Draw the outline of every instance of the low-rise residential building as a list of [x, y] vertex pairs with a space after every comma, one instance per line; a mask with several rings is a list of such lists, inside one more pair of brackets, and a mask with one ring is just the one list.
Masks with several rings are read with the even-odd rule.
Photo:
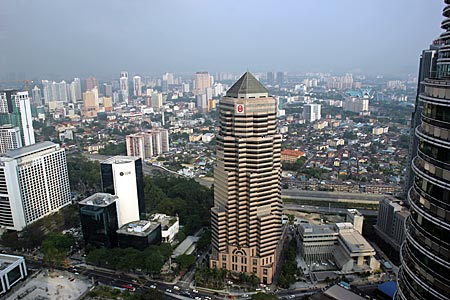
[[294, 163], [301, 157], [307, 156], [306, 155], [306, 153], [302, 151], [286, 149], [286, 150], [281, 151], [281, 162], [284, 163]]

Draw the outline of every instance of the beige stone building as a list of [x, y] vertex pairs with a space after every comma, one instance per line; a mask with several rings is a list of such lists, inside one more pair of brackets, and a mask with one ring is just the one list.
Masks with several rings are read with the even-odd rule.
[[271, 283], [276, 270], [282, 230], [281, 223], [282, 207], [280, 181], [281, 171], [281, 136], [277, 131], [276, 100], [268, 95], [268, 91], [257, 81], [253, 75], [247, 72], [230, 88], [219, 104], [220, 129], [217, 138], [217, 162], [214, 172], [215, 185], [214, 194], [214, 205], [211, 210], [212, 222], [212, 254], [210, 262], [211, 267], [227, 269], [237, 273], [255, 274], [265, 283]]

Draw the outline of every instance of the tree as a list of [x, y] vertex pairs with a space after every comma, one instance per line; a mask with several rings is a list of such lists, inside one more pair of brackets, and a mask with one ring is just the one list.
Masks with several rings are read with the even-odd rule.
[[42, 242], [42, 247], [41, 247], [44, 257], [44, 261], [53, 265], [57, 265], [62, 264], [67, 255], [67, 254], [74, 242], [73, 236], [68, 235], [58, 234], [51, 234], [47, 239]]
[[118, 143], [117, 145], [113, 144], [107, 144], [104, 149], [100, 149], [99, 152], [99, 154], [104, 155], [108, 155], [112, 156], [119, 155], [126, 155], [126, 144], [124, 143]]
[[196, 259], [197, 258], [193, 255], [188, 255], [184, 254], [177, 257], [176, 260], [179, 264], [181, 270], [183, 270], [187, 269], [195, 263]]

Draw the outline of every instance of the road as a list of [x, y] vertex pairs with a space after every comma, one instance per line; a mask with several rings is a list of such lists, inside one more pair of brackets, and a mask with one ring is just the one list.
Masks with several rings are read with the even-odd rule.
[[307, 200], [316, 200], [321, 201], [340, 202], [361, 203], [372, 204], [378, 204], [380, 200], [386, 197], [386, 195], [359, 193], [330, 192], [322, 191], [309, 191], [297, 189], [282, 189], [282, 197], [287, 198]]
[[[305, 205], [289, 204], [284, 204], [284, 210], [294, 210], [308, 212], [325, 213], [346, 214], [348, 209], [342, 208], [329, 207], [311, 206]], [[378, 215], [378, 211], [372, 210], [370, 210], [358, 209], [359, 212], [364, 215], [369, 216], [376, 216]]]

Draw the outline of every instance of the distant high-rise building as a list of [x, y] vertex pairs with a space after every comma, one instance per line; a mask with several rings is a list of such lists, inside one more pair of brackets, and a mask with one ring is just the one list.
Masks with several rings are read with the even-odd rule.
[[20, 128], [22, 139], [22, 144], [26, 146], [31, 145], [35, 143], [34, 129], [33, 128], [31, 110], [30, 101], [28, 96], [28, 92], [21, 92], [13, 90], [4, 90], [0, 92], [0, 125], [5, 125], [10, 124], [16, 127]]
[[45, 102], [47, 104], [51, 102], [59, 102], [63, 103], [67, 102], [68, 98], [67, 91], [67, 86], [65, 81], [57, 82], [51, 82], [47, 80], [42, 80], [43, 89]]
[[142, 86], [141, 77], [139, 76], [134, 76], [133, 79], [133, 95], [136, 96], [141, 96], [142, 94]]
[[279, 85], [283, 85], [285, 82], [285, 73], [283, 72], [277, 72], [276, 76], [276, 80]]
[[174, 83], [174, 77], [172, 73], [167, 73], [163, 74], [163, 78], [162, 76], [163, 81], [166, 81], [168, 85], [173, 85]]
[[42, 102], [41, 89], [40, 91], [39, 87], [35, 86], [32, 90], [32, 100], [33, 104], [37, 105], [39, 106], [43, 104]]
[[53, 83], [56, 85], [57, 97], [56, 95], [57, 100], [65, 103], [68, 101], [67, 89], [67, 85], [65, 81], [62, 81], [58, 83]]
[[120, 81], [120, 92], [122, 97], [122, 101], [126, 102], [128, 105], [129, 97], [129, 89], [128, 76], [128, 72], [123, 71], [123, 72], [120, 73], [119, 83]]
[[24, 147], [8, 152], [0, 157], [0, 197], [1, 201], [0, 210], [0, 226], [7, 229], [20, 231], [26, 226], [47, 215], [57, 211], [61, 208], [71, 203], [71, 198], [65, 151], [58, 145], [51, 142], [43, 142], [33, 145]]
[[158, 109], [162, 107], [163, 105], [163, 98], [161, 93], [155, 92], [151, 94], [151, 107], [155, 109]]
[[304, 107], [303, 115], [306, 121], [309, 122], [313, 122], [321, 119], [321, 105], [319, 104], [305, 104]]
[[101, 168], [102, 188], [103, 192], [118, 196], [117, 208], [118, 210], [118, 225], [120, 227], [129, 222], [140, 220], [140, 213], [145, 213], [145, 205], [143, 185], [143, 179], [142, 160], [138, 157], [116, 156], [101, 162]]
[[83, 116], [91, 118], [96, 117], [99, 109], [99, 101], [98, 92], [97, 88], [94, 88], [83, 93], [83, 106], [82, 113], [83, 111]]
[[410, 141], [408, 152], [408, 159], [405, 182], [405, 190], [407, 193], [412, 186], [414, 179], [414, 175], [411, 164], [412, 160], [417, 154], [418, 145], [419, 141], [415, 133], [415, 129], [421, 124], [421, 120], [423, 108], [423, 102], [421, 102], [419, 98], [420, 93], [424, 93], [424, 85], [421, 83], [426, 79], [436, 75], [436, 69], [437, 53], [438, 45], [431, 45], [429, 50], [424, 50], [421, 55], [419, 65], [418, 84], [415, 104], [414, 111], [411, 116], [410, 131], [409, 141]]
[[343, 102], [343, 110], [345, 111], [349, 111], [357, 113], [369, 112], [369, 99], [367, 98], [351, 97], [347, 97]]
[[70, 93], [70, 101], [74, 103], [82, 99], [81, 84], [81, 82], [79, 78], [74, 78], [74, 80], [70, 83], [69, 87]]
[[267, 82], [269, 85], [273, 85], [275, 81], [275, 77], [274, 72], [267, 72]]
[[56, 100], [54, 95], [56, 95], [56, 91], [53, 86], [52, 82], [51, 82], [47, 80], [42, 80], [43, 91], [44, 103], [46, 104], [51, 101], [55, 101]]
[[98, 80], [94, 77], [90, 77], [84, 80], [84, 87], [83, 91], [86, 91], [94, 89], [99, 87]]
[[204, 94], [206, 93], [206, 89], [212, 86], [211, 80], [212, 81], [210, 74], [207, 72], [197, 72], [195, 78], [195, 94], [197, 95]]
[[280, 181], [281, 171], [281, 135], [277, 132], [276, 101], [251, 73], [246, 72], [227, 92], [219, 103], [219, 132], [217, 136], [217, 159], [214, 171], [215, 186], [214, 193], [214, 205], [211, 210], [212, 236], [212, 253], [210, 263], [212, 268], [224, 269], [238, 273], [255, 274], [265, 283], [272, 283], [277, 266], [282, 236], [281, 217], [282, 207]]
[[444, 19], [440, 27], [446, 31], [440, 35], [439, 42], [440, 46], [437, 51], [436, 74], [430, 73], [429, 78], [422, 81], [423, 91], [418, 97], [423, 106], [421, 124], [416, 128], [415, 133], [418, 138], [418, 147], [417, 156], [412, 159], [412, 169], [415, 174], [414, 182], [407, 195], [411, 214], [406, 221], [406, 239], [400, 250], [401, 266], [397, 278], [398, 286], [396, 299], [406, 300], [417, 299], [437, 299], [442, 300], [450, 299], [450, 236], [450, 105], [450, 47], [450, 0], [445, 0], [446, 5], [443, 10]]
[[208, 102], [207, 95], [205, 94], [198, 94], [196, 97], [197, 102], [197, 106], [200, 112], [207, 112], [208, 108]]
[[142, 160], [149, 159], [156, 156], [169, 152], [169, 131], [166, 129], [159, 128], [156, 128], [140, 133], [133, 134], [126, 136], [127, 155], [141, 157]]
[[112, 97], [113, 93], [113, 89], [112, 85], [108, 84], [105, 83], [103, 86], [103, 92], [104, 96], [108, 97]]
[[14, 127], [13, 125], [9, 124], [8, 125], [4, 125], [0, 126], [0, 153], [4, 153], [8, 151], [14, 150], [22, 147], [22, 141], [19, 127]]
[[182, 92], [185, 93], [189, 93], [190, 91], [190, 87], [189, 83], [183, 83], [182, 86]]

